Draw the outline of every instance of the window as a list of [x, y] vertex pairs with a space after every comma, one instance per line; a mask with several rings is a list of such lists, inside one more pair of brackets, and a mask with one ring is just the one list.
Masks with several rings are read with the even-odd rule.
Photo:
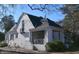
[[10, 34], [10, 40], [14, 40], [14, 34]]
[[52, 35], [53, 39], [59, 39], [60, 41], [60, 32], [58, 31], [54, 31], [53, 29], [52, 33], [53, 37]]
[[59, 32], [59, 41], [60, 39], [60, 30]]
[[16, 38], [18, 38], [18, 33], [16, 33]]
[[20, 33], [24, 33], [24, 20], [22, 20], [22, 27], [20, 31], [22, 32]]
[[35, 31], [37, 32], [32, 32], [32, 43], [35, 44], [43, 44], [44, 40], [43, 41], [44, 37], [44, 31]]

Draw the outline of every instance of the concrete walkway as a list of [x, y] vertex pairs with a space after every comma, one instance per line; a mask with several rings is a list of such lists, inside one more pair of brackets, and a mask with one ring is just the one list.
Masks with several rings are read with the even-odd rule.
[[33, 51], [35, 50], [28, 50], [20, 48], [16, 48], [4, 47], [5, 48], [0, 48], [0, 53], [3, 54], [47, 54], [47, 52]]

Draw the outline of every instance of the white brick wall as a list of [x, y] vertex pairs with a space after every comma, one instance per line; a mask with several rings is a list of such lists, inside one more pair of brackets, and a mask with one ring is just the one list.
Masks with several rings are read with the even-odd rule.
[[[30, 39], [30, 34], [29, 37], [24, 37], [20, 32], [21, 27], [22, 29], [22, 20], [24, 20], [25, 27], [24, 28], [25, 32], [29, 32], [30, 33], [29, 29], [33, 29], [34, 27], [29, 18], [28, 15], [23, 15], [23, 17], [21, 19], [19, 24], [17, 28], [18, 38], [14, 37], [16, 38], [14, 40], [9, 40], [9, 34], [10, 34], [10, 33], [6, 35], [5, 37], [8, 37], [7, 41], [8, 39], [9, 41], [8, 42], [9, 45], [13, 47], [18, 46], [22, 47], [20, 48], [31, 49], [32, 50], [33, 49], [33, 45], [39, 50], [44, 51], [45, 51], [45, 44], [48, 42], [52, 41], [53, 37], [52, 39], [52, 28], [48, 27], [49, 28], [45, 29], [45, 33], [44, 44], [35, 44], [31, 44]], [[61, 32], [61, 36], [62, 42], [63, 40], [62, 37], [63, 39], [63, 34]], [[8, 35], [8, 36], [7, 36], [7, 35]]]

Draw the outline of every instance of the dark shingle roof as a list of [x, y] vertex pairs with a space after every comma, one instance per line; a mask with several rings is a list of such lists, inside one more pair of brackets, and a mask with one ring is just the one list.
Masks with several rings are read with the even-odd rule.
[[61, 26], [57, 24], [53, 21], [48, 19], [48, 22], [50, 26], [53, 26], [63, 28]]
[[[41, 25], [42, 24], [41, 20], [44, 19], [42, 17], [32, 16], [34, 15], [27, 14], [32, 22], [32, 25], [33, 23], [34, 27], [37, 27]], [[54, 21], [47, 19], [48, 20], [48, 24], [51, 26], [60, 27], [60, 28], [62, 27], [54, 22]]]
[[37, 27], [41, 25], [43, 23], [41, 21], [42, 17], [38, 17], [31, 15], [28, 14], [29, 17], [31, 21], [35, 28], [36, 27]]

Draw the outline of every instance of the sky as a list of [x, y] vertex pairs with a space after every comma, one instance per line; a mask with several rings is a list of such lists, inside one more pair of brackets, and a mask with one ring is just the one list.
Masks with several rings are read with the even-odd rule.
[[[37, 16], [41, 16], [44, 17], [45, 15], [45, 13], [37, 10], [31, 10], [30, 7], [29, 7], [26, 5], [17, 5], [19, 6], [15, 7], [13, 16], [14, 16], [15, 21], [17, 22], [19, 18], [23, 12], [33, 15]], [[56, 21], [54, 22], [58, 21], [63, 20], [64, 16], [61, 12], [56, 12], [52, 11], [52, 13], [47, 15], [47, 19], [48, 18], [51, 20]], [[62, 5], [61, 4], [61, 6], [62, 6]]]

